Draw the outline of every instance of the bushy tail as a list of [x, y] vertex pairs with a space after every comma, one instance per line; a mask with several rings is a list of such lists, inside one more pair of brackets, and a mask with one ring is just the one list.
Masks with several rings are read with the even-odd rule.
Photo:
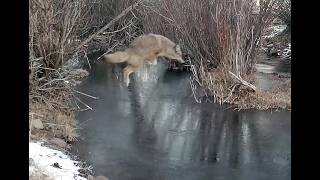
[[121, 63], [126, 61], [129, 57], [127, 53], [123, 51], [119, 51], [117, 52], [116, 52], [112, 54], [108, 54], [103, 56], [102, 58], [103, 62], [108, 63]]

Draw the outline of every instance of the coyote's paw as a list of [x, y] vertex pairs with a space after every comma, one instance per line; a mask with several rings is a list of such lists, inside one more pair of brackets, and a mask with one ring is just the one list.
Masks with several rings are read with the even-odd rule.
[[154, 60], [152, 64], [153, 65], [157, 65], [157, 60]]

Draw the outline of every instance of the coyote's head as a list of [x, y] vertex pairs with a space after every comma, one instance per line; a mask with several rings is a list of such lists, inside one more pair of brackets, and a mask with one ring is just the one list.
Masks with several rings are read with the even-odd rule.
[[172, 48], [172, 46], [167, 47], [165, 55], [165, 57], [172, 59], [174, 59], [181, 63], [185, 63], [185, 62], [182, 58], [182, 54], [181, 49], [179, 45], [174, 45]]

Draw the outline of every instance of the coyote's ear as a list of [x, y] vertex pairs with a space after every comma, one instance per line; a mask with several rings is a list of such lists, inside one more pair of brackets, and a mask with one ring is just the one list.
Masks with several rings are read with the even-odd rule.
[[176, 44], [175, 49], [178, 54], [182, 54], [181, 49], [179, 45], [177, 45]]

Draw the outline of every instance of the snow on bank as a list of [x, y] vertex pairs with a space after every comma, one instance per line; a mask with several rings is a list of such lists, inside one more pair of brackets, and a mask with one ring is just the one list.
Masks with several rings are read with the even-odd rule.
[[268, 34], [262, 37], [265, 38], [271, 38], [279, 34], [285, 30], [287, 26], [285, 25], [274, 25], [276, 26], [272, 26], [268, 28], [267, 27], [267, 32], [268, 32], [270, 33], [266, 33]]
[[87, 179], [80, 176], [78, 171], [80, 168], [75, 165], [78, 161], [74, 161], [68, 156], [62, 152], [57, 150], [51, 149], [47, 147], [41, 146], [42, 143], [36, 142], [38, 143], [30, 142], [29, 145], [29, 159], [31, 159], [32, 163], [29, 162], [29, 176], [37, 176], [37, 173], [41, 173], [47, 175], [50, 179], [59, 180], [85, 180]]
[[273, 73], [275, 72], [275, 68], [276, 67], [265, 64], [259, 64], [259, 63], [255, 65], [257, 69], [258, 72], [269, 74], [269, 73]]

